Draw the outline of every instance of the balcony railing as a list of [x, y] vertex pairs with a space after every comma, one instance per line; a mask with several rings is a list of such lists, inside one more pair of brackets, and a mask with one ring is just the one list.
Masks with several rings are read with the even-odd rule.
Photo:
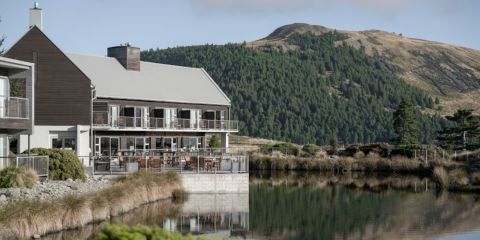
[[112, 118], [108, 112], [93, 112], [93, 125], [96, 127], [101, 127], [119, 129], [155, 129], [178, 130], [208, 130], [231, 131], [238, 131], [238, 121], [232, 120], [217, 120], [199, 119], [195, 121], [188, 119], [177, 118], [173, 120], [162, 118], [153, 118], [120, 116]]
[[25, 98], [9, 97], [0, 102], [0, 118], [5, 118], [24, 119], [28, 119], [29, 117], [29, 99]]

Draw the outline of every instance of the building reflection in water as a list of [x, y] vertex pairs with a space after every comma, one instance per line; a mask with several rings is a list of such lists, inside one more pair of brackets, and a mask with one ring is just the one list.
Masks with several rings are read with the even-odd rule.
[[164, 219], [163, 227], [168, 230], [173, 232], [177, 231], [186, 234], [190, 233], [194, 235], [199, 235], [218, 238], [235, 237], [241, 237], [245, 238], [249, 228], [249, 194], [192, 194], [184, 204], [181, 212], [177, 217]]

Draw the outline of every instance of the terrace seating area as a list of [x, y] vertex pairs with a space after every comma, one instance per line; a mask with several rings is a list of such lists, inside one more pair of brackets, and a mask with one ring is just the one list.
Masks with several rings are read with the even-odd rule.
[[120, 151], [114, 156], [96, 156], [92, 159], [94, 164], [94, 174], [123, 174], [135, 172], [141, 170], [158, 171], [170, 171], [190, 173], [211, 173], [234, 172], [248, 172], [248, 158], [246, 154], [230, 153], [224, 150], [208, 150], [204, 149], [200, 150], [178, 151], [173, 151], [166, 149], [156, 150], [133, 151], [127, 150]]

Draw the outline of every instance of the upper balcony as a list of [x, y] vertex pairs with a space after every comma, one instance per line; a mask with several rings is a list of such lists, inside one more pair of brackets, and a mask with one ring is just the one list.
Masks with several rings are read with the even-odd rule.
[[25, 98], [11, 97], [9, 97], [0, 101], [0, 118], [5, 119], [29, 119], [29, 99]]
[[234, 120], [221, 120], [199, 119], [172, 118], [168, 119], [164, 118], [144, 117], [117, 116], [113, 118], [107, 111], [93, 111], [93, 126], [95, 129], [116, 130], [140, 130], [163, 131], [186, 131], [209, 132], [238, 132], [238, 121]]

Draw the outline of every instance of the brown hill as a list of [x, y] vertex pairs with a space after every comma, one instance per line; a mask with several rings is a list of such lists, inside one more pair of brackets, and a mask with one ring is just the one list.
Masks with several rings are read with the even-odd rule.
[[[471, 108], [480, 113], [480, 51], [473, 49], [436, 42], [406, 37], [399, 34], [386, 32], [378, 30], [353, 31], [336, 30], [349, 36], [344, 42], [356, 48], [364, 47], [367, 54], [379, 56], [385, 60], [387, 70], [396, 74], [409, 83], [425, 90], [435, 97], [439, 97], [441, 104], [441, 113], [449, 114], [460, 108]], [[246, 44], [254, 48], [274, 47], [283, 51], [294, 49], [297, 47], [289, 44], [285, 40], [292, 34], [309, 32], [319, 35], [334, 30], [321, 26], [298, 23], [283, 26], [277, 29], [265, 38]]]

